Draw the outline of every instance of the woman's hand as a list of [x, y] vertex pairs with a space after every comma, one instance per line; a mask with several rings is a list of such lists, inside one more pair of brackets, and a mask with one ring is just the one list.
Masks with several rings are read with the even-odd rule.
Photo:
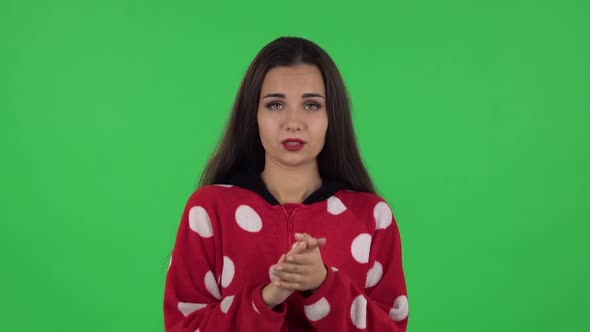
[[[274, 278], [273, 278], [270, 283], [265, 286], [262, 290], [262, 296], [264, 301], [270, 309], [281, 303], [292, 294], [293, 290], [285, 289], [279, 287], [273, 284]], [[284, 262], [285, 254], [283, 254], [280, 258], [276, 265], [271, 266], [271, 271], [273, 271], [275, 266]]]
[[287, 262], [285, 260], [286, 256], [298, 254], [305, 252], [309, 248], [307, 242], [301, 241], [297, 241], [293, 246], [287, 254], [283, 254], [275, 265], [271, 266], [271, 272], [272, 276], [271, 283], [265, 286], [262, 291], [262, 294], [264, 301], [271, 310], [273, 307], [283, 302], [293, 293], [293, 289], [284, 288], [279, 286], [281, 284], [275, 282], [277, 278], [275, 268]]
[[321, 257], [319, 248], [325, 244], [325, 238], [316, 239], [306, 234], [295, 234], [295, 238], [299, 241], [305, 244], [306, 249], [302, 252], [298, 251], [293, 252], [293, 250], [286, 255], [273, 270], [273, 273], [277, 278], [271, 283], [283, 289], [305, 291], [314, 291], [322, 284], [326, 277], [327, 271]]

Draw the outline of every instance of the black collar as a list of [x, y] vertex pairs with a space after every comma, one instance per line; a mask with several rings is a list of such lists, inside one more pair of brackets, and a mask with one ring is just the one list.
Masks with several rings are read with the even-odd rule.
[[[249, 170], [245, 171], [238, 171], [233, 173], [222, 183], [235, 185], [255, 192], [265, 199], [270, 205], [280, 205], [278, 201], [269, 191], [262, 179], [260, 173], [253, 170]], [[352, 190], [352, 186], [348, 182], [333, 180], [323, 180], [321, 187], [306, 197], [302, 204], [308, 205], [325, 200], [332, 196], [333, 194], [342, 189]]]

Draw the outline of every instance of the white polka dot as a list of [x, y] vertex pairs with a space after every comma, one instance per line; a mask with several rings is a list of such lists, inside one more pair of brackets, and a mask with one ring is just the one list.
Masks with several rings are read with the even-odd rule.
[[261, 230], [262, 226], [262, 222], [260, 216], [250, 206], [246, 205], [240, 205], [235, 212], [235, 218], [238, 225], [243, 229], [249, 232], [257, 232]]
[[353, 325], [359, 329], [366, 329], [366, 311], [367, 301], [363, 295], [358, 295], [353, 301], [350, 312], [350, 314]]
[[335, 197], [336, 196], [331, 196], [327, 201], [327, 211], [332, 214], [336, 215], [340, 214], [346, 210], [346, 207], [339, 198]]
[[369, 255], [372, 236], [366, 233], [362, 233], [355, 238], [352, 243], [351, 247], [351, 251], [352, 255], [357, 262], [362, 263], [367, 263], [369, 259]]
[[235, 296], [226, 296], [221, 302], [220, 306], [221, 310], [223, 313], [227, 313], [233, 301], [234, 297]]
[[387, 203], [382, 201], [377, 203], [374, 209], [373, 213], [376, 224], [376, 230], [381, 229], [385, 229], [391, 225], [392, 221], [392, 212], [390, 208]]
[[212, 296], [219, 300], [221, 297], [219, 288], [212, 271], [208, 271], [205, 275], [204, 281], [206, 289], [207, 289]]
[[213, 236], [213, 232], [211, 222], [209, 216], [207, 212], [203, 207], [199, 206], [194, 206], [196, 207], [191, 208], [189, 212], [189, 222], [190, 228], [201, 236], [205, 238], [209, 238]]
[[198, 303], [178, 302], [177, 308], [184, 316], [188, 316], [189, 314], [193, 312], [201, 309], [207, 306], [205, 305], [207, 304]]
[[376, 260], [372, 268], [367, 272], [366, 283], [365, 287], [367, 288], [372, 287], [378, 284], [381, 279], [383, 274], [383, 270], [382, 265], [377, 261]]
[[224, 288], [228, 287], [231, 282], [232, 282], [235, 272], [235, 267], [233, 261], [228, 257], [224, 256], [223, 261], [223, 265], [221, 279], [221, 284]]
[[307, 317], [310, 321], [317, 321], [327, 316], [330, 310], [330, 305], [326, 299], [323, 297], [313, 304], [304, 306], [304, 310]]
[[260, 313], [255, 304], [253, 300], [252, 302], [252, 306], [255, 311], [259, 314], [260, 314]]
[[331, 266], [333, 267], [331, 267], [332, 271], [337, 272], [339, 271], [339, 269], [335, 267]]
[[170, 269], [172, 261], [172, 254], [170, 257], [168, 268], [168, 271]]
[[213, 184], [216, 186], [224, 187], [228, 188], [233, 187], [233, 185], [227, 184]]
[[396, 298], [392, 307], [389, 312], [389, 315], [393, 320], [398, 321], [404, 320], [408, 315], [409, 310], [407, 297], [405, 295], [401, 295]]

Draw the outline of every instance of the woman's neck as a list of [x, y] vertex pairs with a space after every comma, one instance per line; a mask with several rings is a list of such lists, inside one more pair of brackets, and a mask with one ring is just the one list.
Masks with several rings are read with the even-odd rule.
[[302, 203], [306, 197], [321, 187], [322, 183], [316, 162], [296, 168], [290, 169], [277, 165], [267, 160], [265, 167], [261, 174], [262, 179], [270, 193], [278, 200], [280, 204], [289, 203]]

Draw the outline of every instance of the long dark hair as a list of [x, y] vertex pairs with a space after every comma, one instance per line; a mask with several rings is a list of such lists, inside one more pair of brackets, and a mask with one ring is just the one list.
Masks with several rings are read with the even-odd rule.
[[260, 173], [264, 169], [265, 153], [259, 135], [257, 112], [261, 87], [266, 74], [272, 68], [278, 66], [288, 66], [300, 64], [308, 64], [317, 66], [322, 75], [325, 86], [328, 117], [328, 126], [324, 146], [317, 158], [320, 177], [325, 180], [336, 180], [348, 182], [355, 191], [375, 193], [375, 188], [362, 160], [358, 149], [351, 118], [351, 106], [347, 91], [340, 73], [335, 64], [327, 53], [312, 41], [299, 37], [279, 37], [263, 47], [255, 57], [245, 73], [236, 97], [223, 135], [202, 174], [198, 186], [200, 187], [217, 183], [223, 183], [235, 171], [255, 170]]

